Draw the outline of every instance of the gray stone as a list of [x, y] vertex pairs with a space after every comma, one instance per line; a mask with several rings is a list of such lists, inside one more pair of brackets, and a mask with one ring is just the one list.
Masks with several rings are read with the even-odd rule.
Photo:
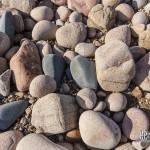
[[80, 56], [77, 56], [71, 61], [70, 68], [72, 76], [76, 83], [82, 88], [98, 89], [97, 88], [97, 84], [96, 73], [95, 66], [94, 62], [87, 58], [83, 57], [79, 55]]
[[21, 100], [19, 101], [11, 102], [6, 104], [0, 105], [0, 130], [5, 130], [9, 128], [24, 112], [28, 105], [28, 101], [26, 100]]
[[127, 144], [123, 144], [116, 147], [115, 150], [137, 150], [130, 144], [132, 143], [125, 143]]
[[132, 5], [134, 9], [140, 9], [146, 5], [147, 4], [147, 0], [132, 0]]
[[94, 111], [99, 112], [103, 112], [104, 111], [106, 107], [106, 103], [103, 101], [102, 101], [98, 102], [98, 103], [94, 109]]
[[82, 16], [79, 12], [75, 11], [71, 13], [69, 17], [69, 22], [82, 22]]

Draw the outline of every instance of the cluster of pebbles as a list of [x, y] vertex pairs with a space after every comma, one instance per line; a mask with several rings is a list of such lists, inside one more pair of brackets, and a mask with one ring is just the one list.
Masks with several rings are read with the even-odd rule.
[[150, 137], [141, 138], [143, 132], [150, 134], [150, 39], [150, 1], [146, 0], [42, 0], [0, 0], [0, 95], [0, 150], [150, 150]]

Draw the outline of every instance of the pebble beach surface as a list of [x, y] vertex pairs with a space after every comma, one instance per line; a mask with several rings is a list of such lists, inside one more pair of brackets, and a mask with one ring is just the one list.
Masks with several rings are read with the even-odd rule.
[[150, 150], [150, 0], [20, 0], [0, 0], [0, 150]]

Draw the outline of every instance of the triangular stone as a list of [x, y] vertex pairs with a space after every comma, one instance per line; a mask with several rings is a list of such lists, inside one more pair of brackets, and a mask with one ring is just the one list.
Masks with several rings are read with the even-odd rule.
[[11, 126], [24, 112], [28, 105], [28, 101], [24, 100], [20, 100], [20, 101], [11, 102], [6, 104], [0, 105], [0, 130], [5, 130]]

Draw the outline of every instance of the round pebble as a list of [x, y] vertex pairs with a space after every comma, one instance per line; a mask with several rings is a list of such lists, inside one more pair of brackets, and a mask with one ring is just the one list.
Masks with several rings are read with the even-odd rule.
[[113, 119], [114, 121], [119, 123], [120, 122], [123, 120], [124, 114], [123, 112], [117, 112], [113, 114]]
[[75, 11], [71, 13], [69, 17], [69, 22], [82, 22], [82, 16], [79, 12]]
[[76, 53], [73, 51], [68, 50], [68, 51], [65, 52], [63, 56], [68, 64], [70, 64], [71, 60], [76, 56]]

